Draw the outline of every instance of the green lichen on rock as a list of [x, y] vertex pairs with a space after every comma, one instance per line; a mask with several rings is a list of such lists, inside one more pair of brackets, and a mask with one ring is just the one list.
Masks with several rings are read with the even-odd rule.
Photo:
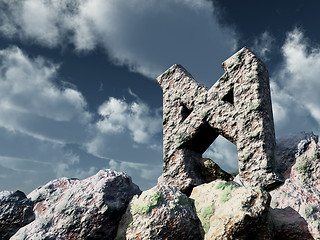
[[312, 218], [313, 212], [314, 214], [315, 208], [312, 206], [309, 205], [305, 207], [304, 212], [304, 213], [307, 219], [308, 217], [308, 219]]
[[233, 180], [233, 176], [220, 168], [218, 164], [215, 163], [215, 162], [208, 158], [202, 158], [199, 163], [201, 171], [201, 173], [206, 183], [219, 179], [227, 181], [231, 181]]
[[226, 67], [229, 69], [231, 69], [228, 71], [232, 71], [230, 70], [232, 69], [236, 69], [240, 67], [243, 63], [243, 61], [242, 52], [238, 52], [232, 56], [232, 59], [233, 61], [229, 63], [230, 64]]
[[206, 234], [209, 230], [210, 226], [210, 219], [211, 217], [214, 213], [214, 207], [212, 206], [207, 206], [207, 207], [203, 209], [202, 216], [202, 220], [203, 228]]
[[314, 159], [318, 159], [320, 157], [320, 153], [318, 151], [314, 151], [312, 155], [313, 160]]
[[156, 192], [150, 197], [148, 203], [147, 201], [146, 205], [140, 205], [136, 204], [132, 206], [132, 212], [133, 214], [142, 213], [140, 214], [145, 214], [149, 213], [154, 206], [156, 206], [162, 202], [163, 198], [160, 193]]
[[206, 118], [207, 117], [209, 113], [208, 110], [206, 110], [201, 113], [201, 118]]
[[232, 195], [231, 194], [232, 190], [236, 187], [231, 183], [225, 182], [221, 182], [217, 184], [216, 189], [221, 189], [223, 192], [220, 199], [221, 201], [222, 202], [226, 202], [231, 199]]
[[184, 143], [186, 137], [186, 133], [178, 132], [176, 135], [176, 143], [178, 146]]
[[311, 163], [305, 158], [300, 158], [298, 164], [297, 162], [295, 169], [296, 167], [296, 169], [303, 177], [308, 178], [311, 176]]

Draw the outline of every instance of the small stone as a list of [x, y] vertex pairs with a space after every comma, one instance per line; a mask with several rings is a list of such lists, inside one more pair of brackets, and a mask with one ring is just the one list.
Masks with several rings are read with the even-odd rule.
[[13, 235], [22, 227], [28, 224], [34, 220], [35, 216], [33, 212], [33, 202], [28, 199], [23, 192], [19, 191], [12, 192], [10, 191], [2, 191], [0, 194], [0, 239], [5, 240], [9, 239]]
[[202, 158], [200, 161], [200, 165], [201, 173], [203, 177], [205, 182], [208, 183], [214, 180], [220, 179], [223, 180], [227, 181], [231, 181], [233, 180], [233, 176], [225, 171], [219, 167], [219, 165], [215, 163], [215, 162], [208, 158]]

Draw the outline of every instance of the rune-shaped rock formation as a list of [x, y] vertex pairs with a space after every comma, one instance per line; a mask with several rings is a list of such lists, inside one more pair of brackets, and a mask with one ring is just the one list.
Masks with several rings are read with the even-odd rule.
[[245, 47], [221, 64], [226, 73], [209, 89], [196, 82], [191, 75], [180, 65], [174, 65], [156, 79], [163, 90], [163, 134], [164, 168], [162, 179], [167, 184], [177, 186], [182, 192], [189, 193], [193, 187], [203, 183], [203, 179], [199, 172], [199, 161], [206, 150], [220, 134], [237, 146], [240, 180], [246, 186], [261, 186], [269, 190], [280, 183], [281, 179], [275, 174], [273, 165], [274, 159], [275, 139], [268, 72], [263, 63], [255, 54]]

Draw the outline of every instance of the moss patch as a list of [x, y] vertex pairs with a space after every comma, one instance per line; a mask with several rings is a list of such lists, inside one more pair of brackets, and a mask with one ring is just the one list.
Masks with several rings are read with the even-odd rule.
[[302, 175], [305, 177], [310, 177], [311, 175], [311, 163], [310, 163], [305, 159], [301, 159], [296, 166], [296, 170]]
[[178, 132], [176, 136], [176, 144], [178, 145], [182, 145], [184, 142], [186, 137], [186, 133]]
[[221, 202], [226, 202], [231, 199], [232, 195], [231, 194], [232, 190], [236, 187], [232, 184], [227, 182], [221, 182], [217, 184], [216, 189], [221, 189], [223, 191], [220, 199]]
[[209, 230], [210, 226], [210, 219], [211, 217], [214, 213], [214, 208], [211, 206], [207, 206], [209, 207], [204, 208], [202, 212], [203, 224], [203, 228], [206, 234]]
[[153, 207], [158, 205], [159, 204], [163, 201], [163, 196], [162, 198], [161, 194], [156, 192], [150, 198], [146, 205], [138, 205], [134, 204], [132, 207], [132, 210], [133, 214], [139, 213], [144, 214], [146, 214], [150, 212]]

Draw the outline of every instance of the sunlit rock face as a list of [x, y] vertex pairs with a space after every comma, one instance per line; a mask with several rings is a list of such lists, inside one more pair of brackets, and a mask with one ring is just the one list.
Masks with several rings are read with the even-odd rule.
[[23, 192], [19, 191], [14, 192], [6, 191], [2, 191], [0, 194], [0, 239], [4, 240], [8, 239], [16, 232], [22, 227], [33, 221], [35, 217], [33, 210], [33, 202], [28, 199]]
[[282, 179], [273, 171], [275, 140], [268, 73], [262, 61], [252, 52], [248, 48], [244, 48], [222, 63], [225, 73], [209, 90], [194, 80], [191, 74], [180, 65], [174, 65], [156, 79], [163, 90], [163, 139], [164, 165], [163, 178], [168, 184], [176, 186], [183, 192], [189, 194], [193, 187], [201, 184], [205, 181], [199, 173], [199, 161], [206, 150], [220, 134], [237, 146], [239, 165], [239, 176], [242, 183], [246, 186], [261, 186], [266, 189], [270, 189], [280, 184]]
[[234, 182], [230, 181], [215, 180], [215, 181], [195, 187], [191, 193], [190, 198], [193, 199], [197, 214], [201, 221], [204, 234], [204, 239], [208, 240], [215, 239], [272, 239], [272, 230], [269, 226], [268, 221], [268, 213], [270, 201], [271, 199], [269, 194], [260, 187], [244, 187]]
[[278, 188], [270, 192], [272, 198], [270, 215], [272, 216], [275, 228], [275, 239], [320, 239], [320, 147], [318, 141], [318, 137], [312, 133], [302, 133], [298, 134], [294, 134], [277, 139], [276, 162], [277, 168], [281, 173], [285, 179], [284, 184]]
[[131, 182], [131, 178], [124, 173], [111, 170], [101, 170], [95, 175], [83, 180], [63, 178], [52, 181], [45, 185], [31, 192], [28, 196], [35, 204], [34, 211], [36, 217], [34, 221], [28, 225], [20, 229], [11, 239], [93, 239], [113, 239], [116, 235], [118, 223], [128, 204], [132, 196], [141, 192], [137, 186]]
[[136, 239], [145, 240], [151, 240], [165, 239], [170, 240], [183, 239], [198, 240], [202, 239], [200, 222], [194, 209], [192, 201], [175, 187], [166, 185], [158, 185], [149, 190], [145, 191], [139, 196], [135, 196], [129, 204], [127, 211], [121, 220], [116, 240], [132, 240]]

